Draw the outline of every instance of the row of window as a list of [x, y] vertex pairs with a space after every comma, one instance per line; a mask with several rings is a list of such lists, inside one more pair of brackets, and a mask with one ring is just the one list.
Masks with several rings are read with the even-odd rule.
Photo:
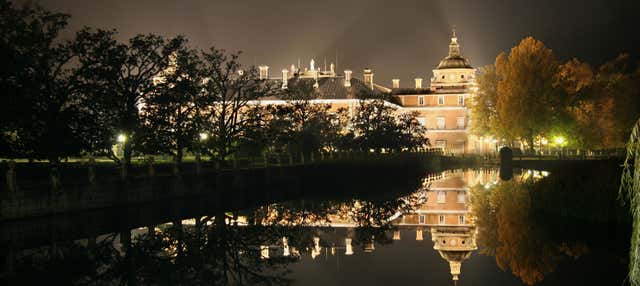
[[[437, 202], [440, 203], [446, 203], [446, 191], [438, 191], [437, 194]], [[466, 201], [466, 192], [464, 191], [458, 191], [457, 194], [457, 203], [465, 203]]]
[[[464, 96], [462, 95], [458, 95], [458, 105], [460, 106], [464, 106]], [[444, 99], [444, 95], [439, 95], [438, 98], [438, 105], [444, 105], [445, 103]], [[418, 96], [418, 105], [425, 105], [425, 100], [424, 96]]]
[[[436, 117], [436, 128], [439, 129], [445, 129], [446, 127], [445, 121], [445, 117]], [[459, 129], [464, 129], [465, 127], [465, 117], [461, 116], [463, 117], [456, 117], [456, 128]], [[425, 117], [420, 117], [416, 119], [418, 120], [418, 122], [423, 126], [427, 126], [427, 121]]]
[[[458, 224], [464, 225], [466, 223], [466, 219], [464, 215], [459, 215], [458, 218]], [[426, 224], [426, 216], [424, 215], [419, 215], [419, 224]], [[443, 215], [439, 215], [438, 218], [438, 224], [445, 224], [445, 216]]]

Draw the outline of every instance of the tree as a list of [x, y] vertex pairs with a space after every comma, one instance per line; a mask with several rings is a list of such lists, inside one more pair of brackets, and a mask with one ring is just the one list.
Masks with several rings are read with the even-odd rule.
[[3, 1], [0, 5], [2, 16], [0, 26], [3, 34], [1, 44], [3, 63], [0, 85], [4, 91], [6, 103], [0, 111], [0, 118], [3, 123], [0, 128], [1, 144], [9, 156], [21, 155], [33, 159], [46, 159], [54, 166], [58, 164], [61, 158], [78, 154], [83, 147], [77, 131], [82, 123], [78, 120], [79, 108], [75, 97], [77, 70], [73, 63], [76, 55], [71, 48], [72, 42], [58, 40], [58, 35], [67, 24], [68, 15], [49, 12], [38, 6], [26, 6], [16, 9], [9, 3]]
[[209, 51], [202, 53], [203, 68], [202, 72], [208, 76], [204, 81], [203, 91], [207, 101], [207, 108], [203, 112], [203, 119], [205, 123], [205, 130], [209, 131], [211, 136], [206, 145], [213, 160], [222, 161], [229, 155], [235, 153], [238, 149], [238, 144], [251, 128], [251, 118], [243, 116], [251, 101], [277, 93], [276, 86], [267, 81], [259, 79], [257, 69], [242, 70], [238, 59], [239, 53], [228, 55], [223, 51], [212, 47]]
[[396, 110], [388, 104], [389, 100], [389, 94], [382, 94], [366, 93], [360, 95], [359, 103], [351, 122], [354, 141], [354, 146], [367, 151], [371, 149], [379, 152], [385, 149], [399, 151], [405, 148], [411, 149], [427, 146], [429, 141], [425, 137], [426, 129], [420, 125], [416, 118], [417, 113], [397, 114]]
[[522, 40], [519, 45], [513, 48], [508, 56], [499, 55], [495, 64], [499, 79], [497, 90], [496, 112], [498, 124], [510, 133], [508, 135], [523, 139], [527, 143], [529, 148], [533, 148], [535, 136], [542, 134], [552, 126], [561, 105], [559, 89], [555, 84], [554, 80], [558, 69], [558, 63], [555, 58], [552, 51], [541, 42], [531, 37]]
[[141, 117], [143, 121], [142, 144], [147, 153], [161, 152], [171, 154], [175, 157], [177, 163], [182, 162], [184, 150], [188, 148], [193, 150], [198, 141], [202, 123], [201, 114], [201, 109], [205, 106], [204, 95], [201, 90], [203, 79], [199, 54], [195, 51], [184, 46], [179, 48], [170, 57], [170, 65], [156, 80], [155, 88], [147, 97], [141, 112]]
[[155, 90], [154, 79], [167, 69], [170, 55], [183, 46], [186, 40], [180, 36], [167, 40], [160, 36], [151, 34], [143, 35], [138, 35], [130, 39], [127, 44], [118, 44], [110, 40], [113, 33], [101, 35], [104, 37], [89, 37], [85, 45], [89, 47], [104, 45], [105, 50], [99, 49], [85, 49], [88, 53], [83, 71], [84, 81], [88, 87], [94, 88], [93, 92], [88, 93], [86, 100], [92, 104], [93, 112], [101, 122], [106, 122], [109, 129], [110, 140], [106, 143], [105, 136], [101, 136], [101, 146], [115, 143], [118, 135], [122, 135], [125, 140], [123, 147], [124, 154], [122, 160], [126, 166], [130, 165], [132, 154], [135, 148], [141, 148], [141, 127], [140, 110], [146, 99]]
[[474, 97], [472, 97], [469, 105], [471, 116], [473, 119], [471, 129], [474, 134], [480, 136], [484, 136], [488, 134], [493, 134], [505, 137], [505, 133], [498, 127], [496, 106], [497, 96], [497, 89], [499, 78], [494, 65], [488, 65], [479, 69], [477, 78], [478, 90]]

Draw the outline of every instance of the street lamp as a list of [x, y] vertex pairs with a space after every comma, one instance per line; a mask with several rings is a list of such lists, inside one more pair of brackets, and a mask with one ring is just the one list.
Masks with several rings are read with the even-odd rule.
[[566, 140], [563, 136], [557, 136], [554, 139], [554, 143], [555, 141], [556, 145], [560, 146], [560, 157], [562, 157], [563, 150], [563, 146], [565, 145], [567, 141]]
[[118, 134], [116, 139], [118, 143], [122, 143], [126, 142], [127, 139], [125, 134]]
[[201, 141], [204, 141], [208, 139], [208, 134], [206, 133], [200, 133], [199, 136]]

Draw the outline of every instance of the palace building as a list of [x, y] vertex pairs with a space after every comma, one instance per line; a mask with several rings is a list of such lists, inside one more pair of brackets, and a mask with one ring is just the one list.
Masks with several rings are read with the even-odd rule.
[[[318, 98], [311, 101], [324, 104], [330, 104], [332, 108], [345, 108], [352, 114], [358, 104], [358, 95], [364, 91], [392, 94], [392, 99], [388, 104], [396, 109], [397, 113], [410, 112], [418, 112], [418, 121], [427, 128], [427, 135], [433, 147], [440, 148], [450, 153], [473, 153], [486, 152], [487, 146], [479, 139], [469, 133], [470, 118], [468, 109], [466, 104], [476, 90], [475, 75], [476, 71], [462, 54], [454, 29], [448, 49], [448, 53], [432, 71], [429, 85], [423, 85], [423, 78], [414, 78], [414, 85], [410, 88], [400, 88], [400, 79], [392, 79], [391, 88], [374, 81], [374, 73], [370, 68], [363, 69], [362, 78], [355, 77], [352, 70], [346, 69], [342, 75], [338, 74], [333, 63], [327, 69], [326, 62], [323, 69], [317, 67], [315, 61], [311, 60], [309, 66], [303, 69], [293, 64], [288, 68], [282, 70], [281, 76], [269, 78], [269, 66], [259, 66], [260, 75], [262, 79], [276, 80], [284, 90], [300, 81], [309, 81], [317, 90]], [[275, 98], [260, 99], [261, 104], [281, 104], [286, 102]]]

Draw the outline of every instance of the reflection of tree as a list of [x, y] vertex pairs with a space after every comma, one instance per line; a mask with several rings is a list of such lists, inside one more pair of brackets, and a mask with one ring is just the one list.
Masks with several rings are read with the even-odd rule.
[[532, 200], [532, 194], [539, 191], [539, 184], [531, 181], [523, 182], [510, 181], [504, 182], [489, 190], [481, 186], [475, 187], [472, 190], [474, 196], [473, 205], [477, 218], [476, 222], [478, 227], [478, 243], [481, 247], [481, 253], [495, 256], [497, 264], [504, 270], [509, 269], [526, 283], [532, 285], [543, 280], [546, 275], [554, 271], [562, 257], [567, 256], [576, 258], [588, 251], [585, 244], [571, 240], [567, 241], [557, 241], [551, 238], [547, 223], [537, 217]]
[[[212, 284], [231, 285], [285, 285], [290, 283], [286, 266], [296, 261], [300, 252], [313, 250], [318, 238], [336, 231], [330, 225], [347, 218], [355, 228], [346, 232], [353, 244], [367, 248], [373, 247], [373, 243], [391, 243], [386, 231], [391, 228], [390, 220], [394, 215], [408, 211], [424, 200], [424, 196], [417, 193], [402, 198], [375, 202], [352, 200], [344, 202], [300, 203], [276, 204], [250, 211], [246, 225], [239, 225], [238, 213], [217, 212], [214, 216], [195, 219], [195, 225], [183, 225], [179, 219], [171, 226], [162, 230], [131, 237], [131, 231], [122, 232], [119, 241], [114, 234], [97, 242], [84, 245], [72, 242], [60, 243], [48, 248], [23, 251], [14, 259], [13, 269], [4, 268], [0, 274], [0, 285], [31, 284], [28, 280], [49, 277], [52, 284], [61, 285], [208, 285]], [[288, 241], [289, 255], [284, 254], [284, 241]], [[265, 258], [265, 248], [272, 249], [271, 253]]]

